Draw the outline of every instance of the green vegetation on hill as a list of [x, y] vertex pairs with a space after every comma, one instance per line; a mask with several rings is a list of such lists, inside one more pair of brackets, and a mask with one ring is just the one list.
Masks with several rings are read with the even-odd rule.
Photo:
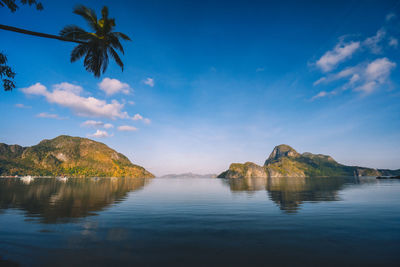
[[[263, 177], [301, 177], [334, 176], [351, 176], [355, 175], [360, 176], [400, 175], [400, 170], [391, 170], [375, 169], [353, 166], [347, 166], [336, 162], [332, 157], [326, 155], [307, 153], [300, 154], [288, 145], [280, 145], [276, 146], [262, 167], [250, 162], [243, 164], [236, 163], [232, 164], [228, 170], [220, 174], [218, 177], [223, 178]], [[263, 168], [264, 173], [260, 173], [260, 168]]]
[[128, 158], [103, 144], [86, 138], [74, 137], [63, 135], [50, 140], [43, 140], [37, 145], [25, 148], [17, 145], [12, 145], [0, 144], [0, 175], [4, 176], [11, 175], [28, 175], [50, 176], [65, 175], [73, 177], [90, 177], [94, 176], [103, 177], [155, 177], [142, 167], [132, 164]]

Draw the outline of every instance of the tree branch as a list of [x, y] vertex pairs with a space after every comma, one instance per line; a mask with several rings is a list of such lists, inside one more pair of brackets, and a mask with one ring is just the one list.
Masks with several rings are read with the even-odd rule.
[[37, 32], [32, 31], [14, 27], [0, 24], [0, 29], [5, 30], [31, 35], [46, 38], [55, 39], [68, 42], [72, 42], [77, 43], [84, 44], [87, 42], [65, 38], [55, 35], [48, 34]]

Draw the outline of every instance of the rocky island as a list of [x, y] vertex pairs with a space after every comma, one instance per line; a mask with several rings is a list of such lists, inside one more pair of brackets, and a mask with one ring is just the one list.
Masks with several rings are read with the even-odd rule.
[[260, 166], [251, 162], [247, 162], [243, 164], [239, 163], [235, 163], [231, 164], [228, 170], [218, 175], [218, 178], [238, 178], [261, 177], [292, 177], [345, 176], [391, 176], [400, 175], [400, 170], [376, 169], [354, 166], [348, 166], [338, 163], [330, 156], [319, 154], [313, 154], [308, 152], [300, 154], [290, 146], [283, 144], [275, 147], [263, 166]]
[[152, 178], [155, 176], [140, 166], [132, 164], [130, 160], [122, 154], [117, 152], [106, 145], [86, 138], [74, 137], [62, 135], [50, 140], [43, 140], [39, 144], [29, 147], [24, 147], [17, 145], [8, 145], [0, 142], [0, 176], [26, 175], [45, 176], [54, 176], [65, 175], [71, 177], [131, 177]]

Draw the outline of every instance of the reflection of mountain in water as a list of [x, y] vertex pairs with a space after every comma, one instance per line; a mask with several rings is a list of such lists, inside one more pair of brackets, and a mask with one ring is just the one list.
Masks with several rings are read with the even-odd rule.
[[240, 191], [244, 191], [249, 192], [265, 190], [267, 191], [270, 199], [279, 205], [280, 209], [289, 212], [296, 212], [304, 201], [311, 201], [315, 202], [320, 201], [334, 201], [338, 200], [338, 193], [346, 182], [349, 182], [349, 178], [342, 177], [334, 178], [326, 178], [282, 177], [280, 178], [256, 178], [228, 179], [224, 182], [229, 184], [231, 191], [235, 192]]
[[27, 212], [28, 216], [39, 217], [43, 223], [48, 223], [67, 222], [72, 218], [78, 218], [93, 215], [111, 204], [122, 201], [130, 191], [140, 190], [151, 180], [142, 178], [109, 178], [91, 179], [81, 178], [64, 181], [51, 178], [37, 178], [28, 184], [16, 178], [10, 178], [8, 179], [0, 179], [0, 209], [17, 208]]

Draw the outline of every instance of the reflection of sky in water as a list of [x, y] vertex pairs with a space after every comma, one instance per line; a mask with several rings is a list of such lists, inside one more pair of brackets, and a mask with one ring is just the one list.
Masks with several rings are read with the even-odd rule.
[[174, 263], [178, 260], [184, 265], [204, 264], [210, 261], [224, 265], [265, 264], [265, 258], [270, 263], [305, 265], [324, 264], [327, 260], [333, 264], [383, 264], [387, 266], [399, 260], [398, 251], [400, 240], [400, 206], [396, 204], [400, 199], [400, 182], [395, 180], [379, 181], [373, 179], [333, 178], [278, 180], [252, 179], [237, 180], [209, 179], [171, 179], [100, 180], [96, 181], [73, 179], [63, 182], [52, 179], [36, 179], [28, 185], [1, 179], [0, 184], [0, 256], [25, 263], [29, 262], [55, 264], [125, 264], [132, 263], [154, 265]]

